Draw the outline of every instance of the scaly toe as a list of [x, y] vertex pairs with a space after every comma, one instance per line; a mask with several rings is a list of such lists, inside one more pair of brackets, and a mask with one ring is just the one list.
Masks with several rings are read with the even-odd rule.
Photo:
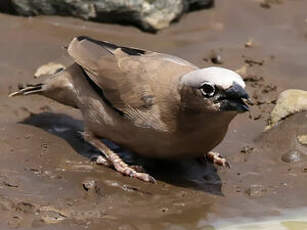
[[134, 169], [136, 172], [141, 173], [145, 173], [145, 170], [142, 166], [138, 165], [130, 165], [130, 168]]
[[96, 162], [97, 165], [103, 165], [109, 167], [113, 166], [112, 165], [112, 163], [104, 157], [100, 155], [96, 156], [95, 155], [92, 159]]
[[136, 173], [136, 175], [134, 177], [146, 182], [155, 183], [157, 183], [155, 179], [151, 176], [149, 174], [143, 173]]

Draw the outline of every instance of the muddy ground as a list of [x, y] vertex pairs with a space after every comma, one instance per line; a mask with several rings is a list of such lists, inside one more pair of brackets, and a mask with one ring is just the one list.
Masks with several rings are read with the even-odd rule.
[[[288, 118], [270, 131], [263, 133], [269, 114], [280, 92], [288, 88], [306, 89], [307, 83], [307, 18], [306, 14], [307, 2], [302, 0], [267, 1], [265, 5], [255, 0], [219, 0], [214, 9], [192, 12], [170, 28], [154, 35], [144, 33], [133, 27], [86, 22], [77, 19], [58, 17], [47, 17], [25, 18], [0, 14], [0, 119], [0, 229], [18, 228], [23, 229], [117, 229], [121, 230], [182, 229], [212, 229], [215, 222], [227, 218], [277, 216], [284, 209], [307, 206], [306, 178], [307, 174], [307, 148], [297, 143], [296, 136], [307, 133], [307, 113], [300, 113]], [[89, 158], [98, 152], [83, 141], [79, 133], [82, 129], [82, 120], [78, 111], [39, 96], [8, 98], [7, 95], [21, 83], [31, 82], [35, 71], [38, 67], [51, 61], [69, 65], [71, 61], [64, 48], [73, 37], [81, 34], [126, 45], [175, 54], [203, 67], [213, 65], [220, 57], [222, 63], [218, 65], [241, 71], [247, 82], [247, 89], [255, 102], [250, 114], [239, 115], [231, 124], [226, 138], [216, 149], [224, 154], [232, 164], [232, 169], [215, 168], [211, 165], [201, 165], [198, 161], [172, 162], [148, 161], [129, 154], [122, 154], [127, 162], [141, 164], [158, 180], [158, 184], [149, 184], [120, 175], [111, 169], [96, 165]], [[295, 162], [287, 162], [285, 155], [298, 151], [301, 158]]]

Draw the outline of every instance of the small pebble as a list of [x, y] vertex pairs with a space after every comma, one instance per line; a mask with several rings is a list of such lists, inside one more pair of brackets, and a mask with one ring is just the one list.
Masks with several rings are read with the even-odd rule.
[[217, 51], [211, 50], [210, 54], [209, 58], [210, 56], [210, 61], [214, 64], [223, 64], [223, 61], [221, 55], [216, 52]]
[[83, 182], [83, 186], [84, 190], [88, 191], [94, 189], [96, 185], [96, 181], [94, 180], [87, 180]]
[[297, 136], [297, 139], [299, 143], [303, 145], [307, 145], [307, 135], [299, 135], [301, 136]]
[[249, 48], [253, 46], [253, 39], [250, 39], [243, 45], [247, 48]]
[[295, 150], [291, 151], [287, 153], [283, 154], [281, 158], [282, 160], [283, 161], [288, 163], [297, 162], [301, 160], [301, 153]]
[[220, 55], [216, 55], [211, 57], [211, 62], [215, 64], [223, 64], [223, 61], [221, 56]]

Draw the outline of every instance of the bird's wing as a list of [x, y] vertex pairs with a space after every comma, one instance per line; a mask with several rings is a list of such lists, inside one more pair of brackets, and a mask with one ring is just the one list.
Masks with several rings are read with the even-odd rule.
[[159, 104], [164, 100], [163, 97], [167, 92], [172, 90], [172, 87], [177, 87], [178, 77], [197, 68], [196, 66], [180, 58], [173, 56], [150, 51], [126, 47], [118, 46], [107, 42], [99, 41], [86, 37], [75, 37], [69, 45], [68, 52], [72, 57], [86, 72], [89, 78], [102, 90], [105, 97], [113, 107], [130, 117], [135, 118], [135, 113], [140, 115], [149, 112], [153, 114], [155, 110], [159, 110]]

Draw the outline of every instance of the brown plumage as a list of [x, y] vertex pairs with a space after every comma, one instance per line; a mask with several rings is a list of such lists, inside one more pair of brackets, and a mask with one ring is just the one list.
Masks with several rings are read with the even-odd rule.
[[121, 173], [147, 181], [155, 181], [152, 177], [147, 174], [138, 172], [128, 166], [114, 153], [103, 144], [99, 138], [106, 138], [121, 146], [133, 151], [142, 156], [158, 158], [196, 158], [208, 153], [208, 157], [214, 162], [226, 165], [226, 161], [218, 155], [208, 152], [224, 139], [229, 124], [238, 112], [243, 112], [248, 109], [241, 98], [249, 98], [244, 90], [244, 83], [238, 74], [222, 68], [214, 68], [200, 69], [194, 65], [178, 57], [150, 51], [118, 46], [110, 43], [99, 41], [86, 37], [78, 37], [73, 39], [68, 48], [68, 52], [75, 62], [64, 71], [52, 76], [43, 83], [25, 88], [10, 95], [12, 96], [38, 93], [63, 103], [80, 109], [84, 118], [85, 128], [85, 139], [99, 149], [105, 155], [104, 164], [112, 165]]

